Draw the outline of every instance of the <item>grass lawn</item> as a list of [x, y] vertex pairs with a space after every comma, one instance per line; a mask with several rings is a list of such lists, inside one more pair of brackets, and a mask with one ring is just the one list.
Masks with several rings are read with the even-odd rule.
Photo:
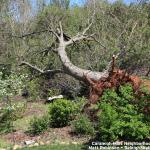
[[0, 138], [0, 149], [3, 148], [7, 147], [12, 146], [9, 142], [5, 140]]
[[48, 109], [48, 105], [42, 104], [43, 103], [38, 103], [34, 102], [36, 103], [28, 103], [28, 107], [25, 113], [28, 115], [26, 115], [22, 118], [20, 119], [16, 119], [18, 120], [14, 121], [13, 125], [14, 125], [15, 130], [21, 130], [26, 131], [28, 129], [30, 121], [35, 115], [36, 117], [38, 113], [38, 116], [41, 116], [47, 113]]
[[69, 144], [71, 145], [66, 145], [60, 144], [62, 145], [58, 144], [56, 145], [48, 145], [36, 147], [26, 148], [22, 149], [25, 150], [83, 150], [83, 146], [79, 145]]

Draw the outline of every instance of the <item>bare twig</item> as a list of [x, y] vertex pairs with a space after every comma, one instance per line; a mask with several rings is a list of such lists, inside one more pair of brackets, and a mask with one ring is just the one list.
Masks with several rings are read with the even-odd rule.
[[20, 65], [20, 66], [25, 65], [26, 65], [36, 71], [42, 74], [47, 74], [54, 73], [52, 74], [58, 73], [62, 73], [64, 72], [60, 69], [50, 70], [43, 70], [39, 68], [36, 66], [30, 64], [30, 63], [23, 61], [22, 61]]
[[7, 34], [11, 36], [11, 37], [22, 38], [35, 35], [38, 34], [49, 31], [47, 30], [43, 30], [41, 31], [34, 32], [36, 31], [34, 31], [30, 33], [25, 34], [18, 36], [20, 35], [13, 35], [12, 33], [6, 32], [3, 34]]

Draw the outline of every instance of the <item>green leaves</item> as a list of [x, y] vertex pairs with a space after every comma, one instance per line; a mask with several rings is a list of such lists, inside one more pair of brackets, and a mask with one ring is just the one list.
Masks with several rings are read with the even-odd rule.
[[73, 129], [77, 134], [90, 135], [94, 135], [95, 131], [93, 123], [91, 122], [89, 118], [85, 115], [78, 115], [77, 119], [74, 120], [74, 122], [73, 120], [71, 124]]
[[[100, 135], [100, 140], [105, 141], [115, 141], [120, 138], [124, 140], [135, 140], [133, 141], [143, 140], [146, 138], [150, 137], [149, 118], [148, 119], [146, 115], [144, 115], [142, 111], [144, 107], [148, 105], [148, 102], [145, 101], [148, 100], [147, 96], [145, 97], [137, 97], [134, 93], [131, 85], [127, 84], [122, 86], [117, 90], [111, 89], [105, 91], [101, 99], [101, 103], [99, 105], [100, 110], [101, 110], [98, 116], [99, 120], [98, 126], [98, 130]], [[144, 103], [146, 105], [143, 105], [143, 101]]]
[[0, 72], [0, 98], [3, 98], [5, 96], [10, 96], [18, 94], [20, 94], [21, 90], [26, 85], [23, 83], [26, 77], [26, 75], [18, 75], [14, 73], [11, 73], [11, 75], [4, 79], [2, 77], [3, 73], [2, 75], [2, 72]]
[[47, 116], [42, 116], [40, 117], [34, 117], [30, 122], [29, 132], [32, 134], [37, 135], [43, 132], [48, 129], [49, 125], [49, 117]]
[[56, 127], [62, 127], [68, 125], [69, 125], [70, 121], [71, 121], [76, 113], [77, 108], [76, 107], [75, 103], [65, 99], [59, 99], [55, 101], [49, 105], [49, 113], [51, 122], [51, 126]]

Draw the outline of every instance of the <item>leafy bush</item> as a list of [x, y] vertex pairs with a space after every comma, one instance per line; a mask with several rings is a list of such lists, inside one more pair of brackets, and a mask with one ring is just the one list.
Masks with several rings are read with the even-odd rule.
[[59, 99], [55, 101], [49, 105], [49, 113], [51, 121], [51, 125], [54, 127], [62, 127], [68, 125], [73, 118], [76, 112], [76, 107], [75, 103], [65, 99]]
[[77, 111], [76, 109], [77, 113], [81, 113], [85, 104], [86, 104], [87, 99], [84, 97], [76, 97], [75, 102], [74, 100], [76, 107]]
[[47, 116], [44, 116], [40, 117], [34, 117], [30, 122], [29, 133], [36, 135], [37, 135], [48, 129], [49, 125], [49, 118]]
[[0, 112], [0, 133], [2, 134], [3, 133], [7, 133], [12, 131], [13, 129], [13, 122], [11, 116], [11, 110], [9, 109], [1, 109]]
[[102, 103], [100, 106], [100, 109], [103, 111], [99, 114], [98, 115], [99, 121], [98, 126], [98, 130], [100, 134], [100, 140], [105, 141], [114, 141], [118, 139], [119, 132], [118, 127], [117, 120], [118, 122], [118, 116], [119, 116], [115, 109], [111, 105], [106, 103]]
[[17, 119], [22, 117], [26, 108], [26, 103], [19, 103], [15, 104], [9, 105], [4, 106], [1, 110], [0, 108], [0, 133], [11, 132], [13, 129], [13, 121], [17, 120]]
[[78, 116], [78, 118], [76, 120], [72, 121], [72, 126], [74, 131], [79, 134], [92, 135], [94, 135], [94, 131], [95, 131], [92, 123], [88, 117], [84, 115], [80, 115], [82, 116]]
[[10, 110], [11, 108], [11, 112], [10, 116], [13, 121], [18, 120], [16, 119], [22, 118], [27, 106], [25, 102], [20, 102], [13, 104], [10, 106], [9, 107]]
[[139, 114], [134, 106], [130, 104], [128, 104], [124, 106], [117, 109], [109, 104], [105, 103], [99, 104], [102, 111], [98, 116], [99, 118], [98, 128], [100, 135], [100, 139], [103, 141], [115, 141], [119, 138], [121, 138], [129, 140], [142, 140], [149, 137], [150, 135], [150, 131], [148, 125], [142, 120], [144, 120], [144, 116], [143, 114]]
[[113, 104], [113, 105], [117, 105], [117, 103], [121, 101], [120, 97], [118, 95], [115, 91], [114, 89], [106, 89], [103, 94], [101, 98], [101, 101]]
[[0, 89], [0, 98], [2, 98], [6, 96], [8, 96], [8, 97], [13, 95], [20, 94], [23, 87], [24, 87], [24, 82], [22, 81], [24, 81], [26, 76], [24, 75], [18, 75], [14, 73], [10, 73], [12, 74], [4, 79], [1, 77], [3, 77], [3, 73], [1, 71], [0, 73], [0, 86], [1, 84]]
[[131, 140], [142, 140], [150, 136], [150, 133], [149, 126], [144, 123], [144, 115], [140, 113], [137, 112], [136, 108], [132, 105], [128, 104], [128, 105], [125, 106], [127, 107], [121, 107], [120, 110], [120, 115], [119, 117], [121, 122], [120, 123], [120, 130], [122, 130], [122, 132], [121, 136], [126, 139]]
[[123, 106], [127, 104], [132, 102], [135, 99], [132, 87], [130, 84], [126, 84], [126, 85], [121, 86], [123, 85], [121, 85], [118, 91], [116, 91], [113, 89], [109, 89], [105, 90], [103, 96], [102, 94], [102, 98], [101, 98], [103, 102], [108, 102], [112, 104], [113, 105], [118, 107], [118, 105], [121, 106]]

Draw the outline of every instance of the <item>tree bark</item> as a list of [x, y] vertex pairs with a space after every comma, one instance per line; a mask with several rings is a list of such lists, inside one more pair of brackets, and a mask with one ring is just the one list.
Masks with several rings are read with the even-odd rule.
[[90, 78], [94, 80], [98, 80], [103, 77], [108, 77], [108, 72], [106, 71], [102, 72], [98, 72], [84, 69], [82, 69], [78, 67], [73, 64], [72, 63], [68, 57], [68, 56], [65, 50], [65, 45], [60, 45], [60, 49], [58, 50], [58, 54], [61, 61], [63, 65], [64, 71], [66, 73], [70, 75], [79, 80], [83, 81], [85, 80], [84, 75], [85, 75], [89, 78]]

